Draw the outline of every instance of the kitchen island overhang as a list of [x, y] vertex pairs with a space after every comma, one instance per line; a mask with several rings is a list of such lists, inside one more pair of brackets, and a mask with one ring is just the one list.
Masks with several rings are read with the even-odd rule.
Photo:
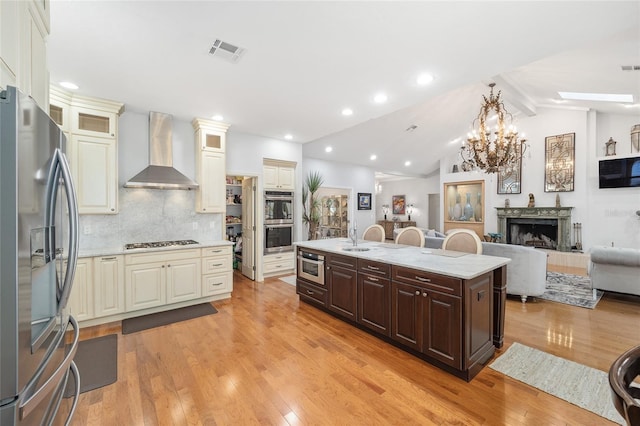
[[[496, 348], [502, 347], [504, 335], [504, 307], [506, 299], [506, 266], [511, 259], [366, 241], [359, 242], [356, 249], [350, 240], [342, 238], [295, 242], [295, 250], [298, 255], [297, 290], [301, 300], [330, 313], [469, 382], [492, 357]], [[322, 280], [310, 280], [308, 273], [299, 274], [306, 268], [304, 252], [323, 254]]]

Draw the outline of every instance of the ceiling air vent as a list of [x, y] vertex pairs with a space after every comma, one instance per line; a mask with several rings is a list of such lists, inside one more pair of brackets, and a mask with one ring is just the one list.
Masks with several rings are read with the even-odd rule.
[[621, 66], [621, 68], [623, 71], [640, 71], [640, 65], [625, 65]]
[[245, 53], [245, 49], [236, 46], [218, 39], [216, 39], [209, 51], [210, 54], [233, 63], [237, 63], [242, 55]]

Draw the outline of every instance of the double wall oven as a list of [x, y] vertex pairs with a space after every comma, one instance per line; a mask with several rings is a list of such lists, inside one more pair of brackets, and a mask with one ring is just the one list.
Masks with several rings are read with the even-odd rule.
[[284, 252], [293, 250], [293, 230], [294, 196], [293, 192], [279, 191], [265, 191], [264, 196], [264, 254], [268, 254]]

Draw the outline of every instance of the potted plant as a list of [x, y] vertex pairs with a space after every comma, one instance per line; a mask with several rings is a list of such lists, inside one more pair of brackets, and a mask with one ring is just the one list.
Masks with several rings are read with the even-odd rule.
[[315, 193], [319, 190], [323, 183], [323, 179], [320, 173], [316, 171], [312, 172], [309, 172], [303, 185], [302, 192], [303, 215], [302, 218], [303, 223], [308, 226], [308, 240], [313, 240], [317, 238], [317, 233], [320, 221], [321, 212], [320, 211], [320, 201], [315, 198]]

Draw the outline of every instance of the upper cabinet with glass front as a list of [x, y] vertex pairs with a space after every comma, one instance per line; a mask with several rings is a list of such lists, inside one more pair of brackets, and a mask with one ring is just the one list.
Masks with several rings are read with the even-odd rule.
[[117, 132], [118, 118], [123, 109], [123, 104], [107, 100], [86, 97], [70, 93], [51, 85], [49, 113], [52, 119], [60, 126], [67, 138], [67, 154], [76, 188], [78, 201], [78, 210], [80, 214], [118, 214]]
[[202, 151], [215, 152], [225, 152], [226, 146], [226, 132], [229, 126], [223, 123], [199, 118], [195, 118], [192, 123], [196, 132], [196, 139], [198, 142], [199, 146]]

